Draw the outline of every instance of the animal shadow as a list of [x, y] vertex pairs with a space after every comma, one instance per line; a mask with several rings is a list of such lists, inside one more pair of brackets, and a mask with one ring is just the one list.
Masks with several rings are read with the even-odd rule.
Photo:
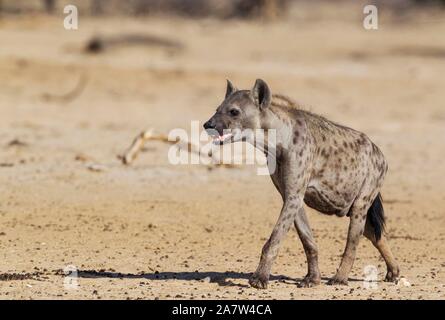
[[[92, 270], [78, 270], [78, 278], [108, 278], [131, 279], [142, 279], [156, 281], [174, 280], [193, 281], [206, 281], [211, 283], [215, 283], [221, 286], [233, 286], [246, 288], [251, 287], [247, 284], [248, 278], [249, 280], [253, 273], [233, 272], [230, 271], [226, 272], [160, 272], [156, 271], [152, 273], [140, 273], [136, 274], [115, 272], [116, 271]], [[295, 279], [281, 275], [270, 275], [270, 281], [276, 281], [293, 284], [298, 284], [296, 283], [302, 279]], [[239, 284], [232, 281], [234, 280], [238, 280], [241, 279], [246, 280], [246, 284]]]

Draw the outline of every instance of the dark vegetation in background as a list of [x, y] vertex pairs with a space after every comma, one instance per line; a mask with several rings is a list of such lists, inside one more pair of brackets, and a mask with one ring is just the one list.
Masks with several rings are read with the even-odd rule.
[[[74, 0], [70, 1], [62, 0], [0, 0], [0, 13], [45, 12], [49, 14], [53, 14], [63, 6], [69, 4], [73, 4], [77, 5], [82, 14], [101, 15], [113, 14], [132, 15], [170, 14], [193, 17], [217, 17], [222, 19], [231, 18], [256, 18], [275, 19], [285, 15], [290, 4], [301, 2], [330, 1], [328, 0], [216, 0], [128, 0], [124, 1], [120, 0]], [[423, 6], [441, 6], [445, 7], [445, 0], [370, 0], [369, 3], [377, 4], [380, 8], [395, 9], [393, 10], [412, 8]], [[340, 1], [338, 2], [344, 2], [349, 0]]]
[[53, 14], [61, 7], [68, 4], [75, 4], [83, 14], [99, 15], [112, 14], [135, 15], [166, 14], [164, 13], [193, 17], [201, 17], [212, 16], [220, 18], [252, 18], [261, 17], [273, 19], [278, 17], [284, 14], [287, 8], [288, 3], [294, 0], [129, 0], [125, 1], [115, 0], [73, 0], [70, 2], [62, 0], [0, 0], [0, 11], [8, 13], [39, 12], [45, 12], [49, 14]]

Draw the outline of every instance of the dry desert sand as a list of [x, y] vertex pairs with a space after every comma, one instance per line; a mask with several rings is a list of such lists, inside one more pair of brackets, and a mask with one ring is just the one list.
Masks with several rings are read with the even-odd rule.
[[[367, 31], [362, 28], [360, 8], [350, 15], [327, 9], [309, 14], [297, 13], [297, 18], [268, 23], [167, 18], [81, 18], [79, 31], [64, 31], [61, 18], [37, 15], [0, 17], [0, 299], [255, 299], [445, 299], [445, 76], [445, 14], [420, 16], [409, 23], [381, 19], [379, 31]], [[223, 97], [226, 77], [242, 88], [249, 88], [258, 76], [267, 80], [273, 90], [293, 97], [307, 109], [366, 133], [381, 147], [391, 165], [383, 190], [390, 243], [404, 276], [412, 286], [382, 282], [385, 272], [384, 262], [368, 240], [362, 239], [348, 286], [329, 287], [325, 282], [336, 272], [345, 243], [348, 219], [325, 216], [308, 209], [308, 216], [319, 246], [322, 284], [316, 288], [299, 289], [295, 283], [305, 275], [306, 263], [302, 246], [294, 229], [288, 234], [273, 269], [269, 289], [261, 291], [248, 287], [248, 277], [255, 270], [263, 243], [269, 236], [281, 206], [281, 199], [267, 176], [257, 176], [255, 166], [210, 169], [202, 165], [172, 166], [167, 160], [168, 144], [151, 142], [131, 166], [123, 166], [117, 158], [141, 129], [150, 128], [166, 133], [173, 128], [189, 129], [191, 120], [206, 121]], [[149, 46], [116, 47], [99, 54], [85, 54], [82, 49], [88, 39], [97, 33], [109, 35], [135, 32], [154, 35], [182, 42], [183, 49]], [[376, 290], [363, 288], [364, 267], [373, 264], [379, 271]], [[72, 264], [79, 270], [78, 288], [66, 288], [62, 270]], [[74, 88], [80, 79], [86, 79], [80, 94], [71, 101], [60, 96]]]

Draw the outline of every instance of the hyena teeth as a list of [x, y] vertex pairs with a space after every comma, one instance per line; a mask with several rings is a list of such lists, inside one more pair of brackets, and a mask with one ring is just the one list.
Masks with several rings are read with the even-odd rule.
[[219, 142], [223, 142], [232, 136], [232, 134], [223, 134], [225, 135], [220, 136], [222, 135], [214, 137], [214, 141]]

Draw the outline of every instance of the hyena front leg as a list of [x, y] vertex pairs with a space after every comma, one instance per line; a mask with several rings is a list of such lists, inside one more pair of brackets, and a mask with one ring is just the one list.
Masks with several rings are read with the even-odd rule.
[[302, 209], [303, 203], [302, 196], [291, 196], [287, 199], [285, 201], [278, 220], [269, 239], [268, 239], [263, 247], [259, 264], [255, 273], [254, 273], [249, 281], [250, 285], [259, 289], [266, 289], [267, 287], [272, 265], [278, 253], [279, 247], [282, 240], [289, 230], [296, 218], [297, 212]]
[[[352, 268], [355, 259], [356, 251], [360, 238], [363, 234], [368, 210], [371, 204], [366, 196], [359, 196], [353, 204], [350, 210], [350, 222], [348, 232], [347, 241], [340, 265], [335, 276], [328, 281], [327, 285], [347, 285], [348, 280], [348, 276]], [[370, 198], [374, 199], [376, 194]]]
[[318, 264], [318, 250], [310, 227], [303, 207], [301, 207], [295, 217], [294, 224], [300, 239], [303, 245], [304, 250], [307, 258], [308, 268], [308, 272], [304, 279], [297, 285], [300, 287], [311, 287], [319, 284], [321, 279]]

